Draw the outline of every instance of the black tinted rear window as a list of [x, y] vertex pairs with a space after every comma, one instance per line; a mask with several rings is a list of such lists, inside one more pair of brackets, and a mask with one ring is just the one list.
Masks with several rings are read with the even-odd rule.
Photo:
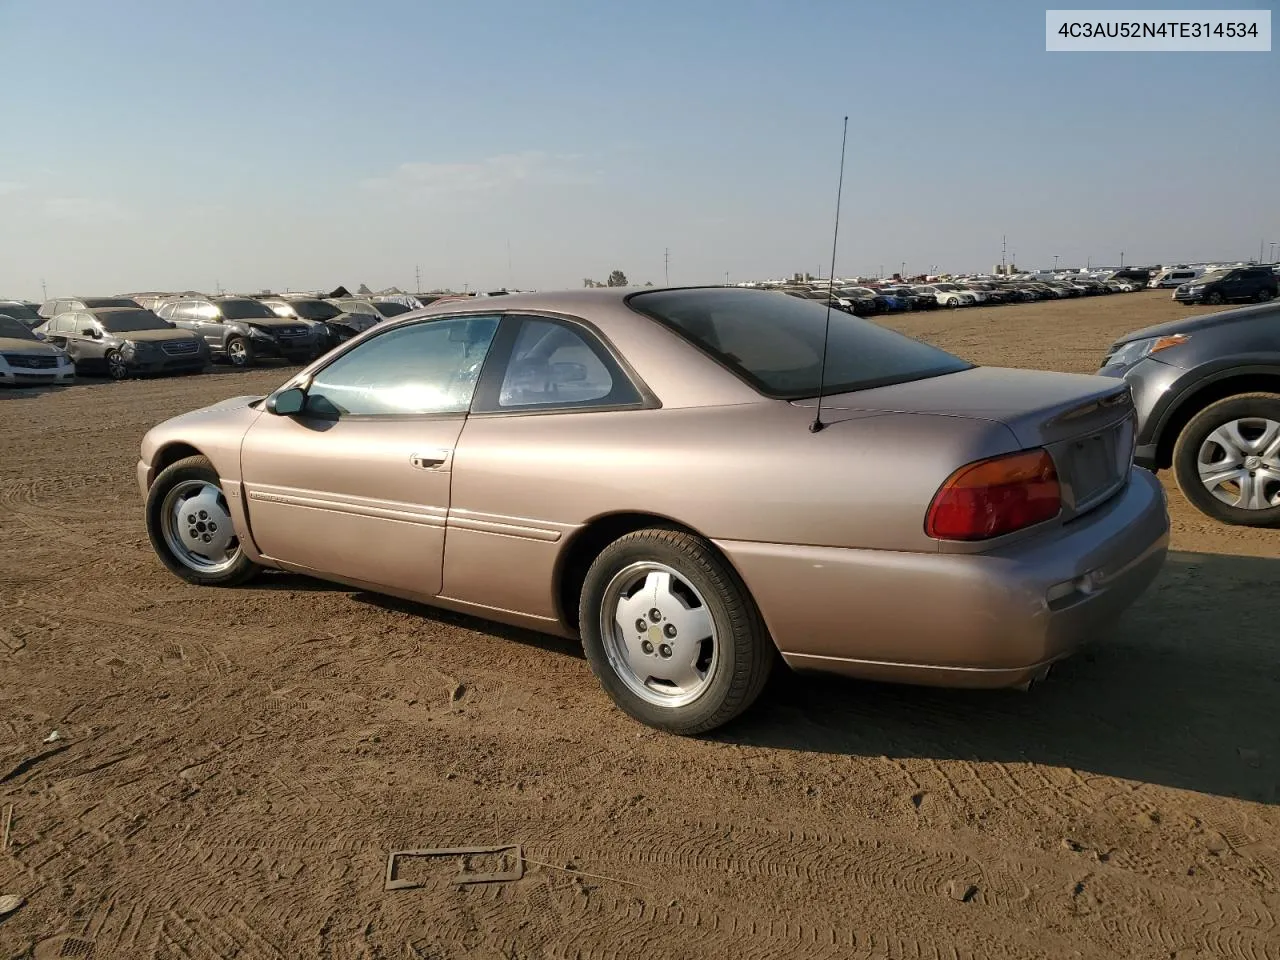
[[[797, 399], [817, 396], [822, 375], [823, 338], [828, 315], [826, 305], [777, 293], [719, 289], [664, 291], [634, 295], [627, 301], [632, 308], [670, 327], [767, 396], [783, 399]], [[832, 308], [824, 392], [837, 393], [927, 378], [971, 368], [971, 364], [939, 349], [844, 312]]]
[[278, 316], [265, 304], [259, 301], [246, 298], [244, 299], [234, 299], [215, 301], [224, 318], [233, 320], [246, 319], [273, 319]]

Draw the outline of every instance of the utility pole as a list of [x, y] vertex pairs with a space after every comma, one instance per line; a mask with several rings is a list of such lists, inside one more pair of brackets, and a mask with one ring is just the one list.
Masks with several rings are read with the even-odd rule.
[[421, 293], [421, 279], [420, 266], [415, 264], [415, 293]]
[[511, 244], [509, 238], [507, 241], [508, 267], [508, 283], [507, 288], [510, 289], [513, 287], [513, 274], [512, 263]]
[[1001, 273], [1002, 276], [1007, 276], [1007, 247], [1006, 236], [1002, 234], [1002, 250]]
[[725, 270], [725, 287], [729, 286], [729, 272]]
[[1123, 269], [1124, 263], [1124, 253], [1125, 252], [1121, 251], [1120, 256], [1120, 268]]
[[669, 248], [664, 248], [664, 285], [670, 287], [669, 274]]
[[1263, 254], [1263, 247], [1264, 241], [1260, 239], [1259, 255], [1258, 262], [1261, 263]]
[[1057, 272], [1058, 268], [1059, 255], [1054, 255], [1054, 271]]
[[41, 282], [42, 290], [42, 299], [47, 301], [47, 288], [45, 280], [42, 278]]

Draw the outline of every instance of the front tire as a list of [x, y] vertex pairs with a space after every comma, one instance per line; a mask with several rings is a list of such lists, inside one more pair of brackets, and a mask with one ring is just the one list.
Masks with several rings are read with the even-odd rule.
[[1205, 300], [1206, 303], [1212, 305], [1220, 305], [1224, 303], [1224, 299], [1221, 293], [1215, 292], [1208, 296]]
[[211, 462], [205, 456], [192, 456], [176, 462], [162, 471], [152, 484], [146, 500], [146, 523], [150, 541], [158, 557], [169, 571], [188, 582], [203, 586], [233, 586], [246, 582], [258, 574], [261, 568], [246, 557], [236, 535], [219, 477]]
[[1228, 524], [1261, 527], [1280, 527], [1280, 393], [1251, 393], [1229, 397], [1207, 406], [1189, 421], [1176, 440], [1172, 460], [1178, 487], [1192, 504], [1208, 516]]
[[254, 359], [254, 353], [252, 345], [247, 338], [239, 336], [233, 336], [226, 342], [226, 352], [229, 362], [234, 366], [240, 368], [247, 368], [253, 365]]
[[126, 361], [122, 354], [117, 350], [109, 350], [105, 357], [107, 372], [110, 378], [117, 381], [123, 380], [128, 377], [128, 366]]
[[735, 572], [705, 540], [679, 530], [651, 527], [620, 537], [601, 552], [588, 571], [581, 595], [579, 613], [584, 652], [594, 674], [618, 707], [639, 722], [672, 733], [691, 736], [717, 728], [741, 714], [758, 698], [772, 670], [777, 652], [752, 598]]

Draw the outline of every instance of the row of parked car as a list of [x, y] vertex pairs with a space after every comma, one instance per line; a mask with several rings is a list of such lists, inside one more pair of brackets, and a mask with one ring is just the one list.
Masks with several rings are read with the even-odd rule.
[[[1145, 280], [1130, 278], [1102, 280], [1087, 278], [1067, 281], [987, 280], [941, 281], [926, 284], [836, 285], [830, 288], [835, 306], [860, 316], [871, 316], [915, 310], [985, 306], [1137, 291], [1145, 288]], [[827, 281], [777, 287], [788, 294], [807, 299], [826, 300], [829, 289]]]
[[27, 384], [67, 382], [79, 373], [122, 379], [133, 376], [200, 372], [216, 360], [244, 368], [267, 359], [306, 363], [381, 321], [423, 305], [420, 299], [407, 296], [376, 298], [299, 295], [245, 295], [209, 296], [199, 293], [138, 295], [115, 297], [63, 297], [40, 304], [18, 301], [0, 301], [0, 383]]

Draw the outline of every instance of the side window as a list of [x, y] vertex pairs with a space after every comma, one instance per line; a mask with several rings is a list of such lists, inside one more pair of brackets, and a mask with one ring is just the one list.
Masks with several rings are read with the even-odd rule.
[[202, 321], [217, 322], [221, 320], [221, 313], [218, 307], [212, 303], [207, 301], [194, 301], [194, 319]]
[[56, 316], [49, 321], [49, 334], [66, 335], [69, 328], [68, 318], [64, 315], [60, 316]]
[[592, 334], [561, 322], [529, 318], [522, 321], [497, 397], [497, 410], [546, 407], [566, 408], [615, 405], [639, 402], [642, 398], [603, 347]]
[[327, 365], [314, 378], [307, 394], [306, 413], [324, 417], [361, 416], [419, 416], [464, 413], [469, 409], [479, 373], [499, 324], [499, 317], [481, 316], [444, 319], [397, 328], [363, 343]]
[[159, 305], [155, 310], [156, 314], [163, 319], [169, 320], [173, 320], [173, 313], [174, 305], [171, 303], [165, 303]]

